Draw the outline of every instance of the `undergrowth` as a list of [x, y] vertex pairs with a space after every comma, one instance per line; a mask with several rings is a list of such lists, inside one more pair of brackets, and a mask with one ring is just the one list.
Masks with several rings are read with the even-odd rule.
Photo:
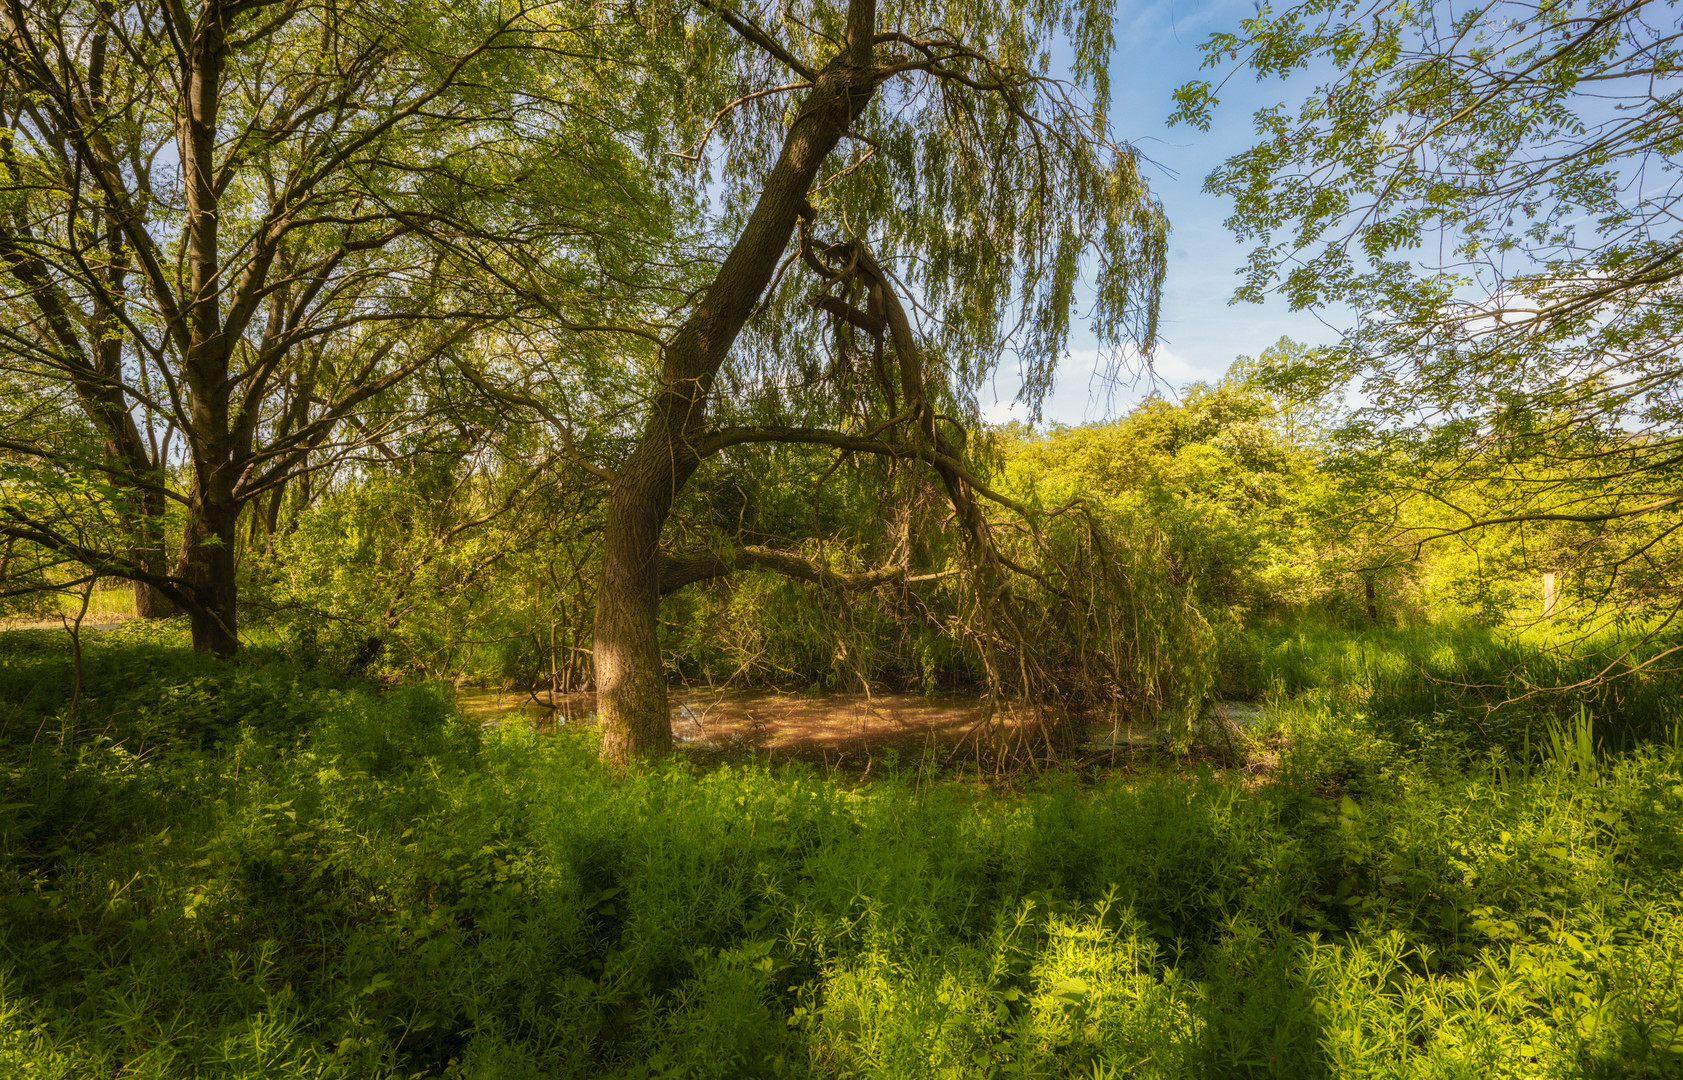
[[1055, 775], [1011, 794], [910, 773], [850, 788], [804, 771], [662, 765], [618, 776], [597, 766], [589, 730], [540, 737], [519, 726], [471, 729], [432, 687], [386, 688], [255, 659], [213, 665], [166, 645], [94, 639], [73, 723], [68, 656], [47, 637], [0, 634], [0, 1076], [121, 1077], [1463, 1077], [1672, 1076], [1683, 1069], [1683, 752], [1661, 743], [1615, 758], [1561, 756], [1533, 763], [1498, 752], [1479, 760], [1396, 739], [1332, 694], [1289, 711], [1274, 779], [1248, 787], [1189, 771], [1097, 780]]
[[1496, 748], [1517, 756], [1546, 743], [1548, 729], [1567, 723], [1583, 708], [1591, 714], [1598, 750], [1616, 753], [1668, 737], [1683, 720], [1682, 673], [1666, 653], [1682, 644], [1674, 632], [1633, 650], [1626, 639], [1607, 634], [1562, 645], [1544, 630], [1508, 634], [1477, 625], [1426, 624], [1349, 629], [1308, 620], [1251, 631], [1233, 650], [1229, 664], [1248, 693], [1278, 702], [1303, 696], [1324, 697], [1363, 711], [1397, 740], [1460, 738], [1476, 756]]

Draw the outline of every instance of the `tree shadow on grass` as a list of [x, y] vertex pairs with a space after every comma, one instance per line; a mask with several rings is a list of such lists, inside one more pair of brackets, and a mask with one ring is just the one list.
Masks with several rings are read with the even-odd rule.
[[1581, 1051], [1575, 1064], [1578, 1074], [1588, 1080], [1673, 1080], [1683, 1076], [1683, 1017], [1649, 1018], [1626, 1015], [1608, 1037]]
[[1206, 957], [1206, 988], [1199, 1009], [1203, 1021], [1197, 1044], [1189, 1057], [1197, 1075], [1212, 1078], [1280, 1078], [1286, 1080], [1331, 1080], [1334, 1074], [1322, 1049], [1326, 1032], [1318, 1002], [1322, 990], [1306, 980], [1303, 953], [1290, 938], [1228, 944]]

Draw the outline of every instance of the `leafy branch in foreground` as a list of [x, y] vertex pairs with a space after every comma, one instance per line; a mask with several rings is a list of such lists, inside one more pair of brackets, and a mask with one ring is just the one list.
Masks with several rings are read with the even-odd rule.
[[[1277, 12], [1267, 9], [1205, 45], [1207, 67], [1236, 61], [1263, 78], [1334, 68], [1294, 111], [1281, 104], [1256, 112], [1257, 143], [1212, 172], [1205, 187], [1234, 200], [1230, 228], [1255, 243], [1236, 299], [1256, 301], [1275, 291], [1300, 309], [1341, 303], [1356, 313], [1343, 341], [1293, 377], [1333, 384], [1358, 379], [1367, 405], [1350, 434], [1409, 464], [1406, 487], [1443, 501], [1444, 535], [1501, 524], [1553, 525], [1551, 557], [1585, 574], [1583, 595], [1615, 599], [1614, 609], [1664, 612], [1683, 581], [1683, 363], [1683, 234], [1678, 167], [1683, 150], [1683, 32], [1672, 0], [1589, 0], [1560, 4], [1505, 0], [1461, 7], [1311, 0]], [[1206, 128], [1221, 87], [1201, 80], [1178, 90], [1175, 120]]]

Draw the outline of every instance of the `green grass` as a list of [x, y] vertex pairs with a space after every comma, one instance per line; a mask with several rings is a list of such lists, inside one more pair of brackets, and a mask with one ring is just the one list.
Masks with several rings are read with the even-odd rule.
[[1670, 738], [1683, 720], [1683, 676], [1674, 657], [1640, 670], [1641, 662], [1678, 643], [1675, 633], [1627, 656], [1623, 640], [1605, 634], [1567, 647], [1552, 647], [1541, 631], [1526, 635], [1502, 634], [1485, 627], [1426, 624], [1353, 630], [1315, 622], [1301, 622], [1254, 630], [1245, 637], [1234, 661], [1249, 692], [1277, 702], [1303, 697], [1323, 698], [1364, 713], [1401, 743], [1457, 738], [1477, 756], [1495, 747], [1517, 755], [1546, 744], [1549, 728], [1569, 724], [1582, 707], [1594, 717], [1593, 732], [1599, 750], [1616, 753]]
[[[80, 591], [66, 593], [54, 593], [36, 597], [19, 611], [0, 614], [0, 629], [6, 624], [38, 624], [59, 627], [62, 621], [73, 623], [83, 606]], [[96, 588], [90, 596], [88, 606], [83, 616], [84, 625], [110, 624], [134, 618], [133, 586], [125, 585]]]
[[552, 737], [467, 727], [429, 687], [382, 688], [256, 657], [221, 665], [136, 634], [95, 638], [74, 732], [66, 719], [70, 663], [50, 635], [0, 634], [0, 1077], [129, 1077], [1437, 1077], [1672, 1076], [1683, 1069], [1683, 753], [1661, 744], [1608, 760], [1480, 761], [1397, 740], [1337, 695], [1299, 694], [1272, 779], [1249, 784], [1193, 772], [1098, 779], [1056, 775], [1015, 793], [910, 772], [851, 788], [806, 772], [664, 765], [617, 776], [598, 767], [588, 730]]

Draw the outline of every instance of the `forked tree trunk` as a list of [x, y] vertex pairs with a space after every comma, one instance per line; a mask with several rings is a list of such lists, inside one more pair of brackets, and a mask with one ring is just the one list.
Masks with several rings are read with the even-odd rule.
[[786, 137], [777, 163], [766, 176], [758, 202], [710, 287], [664, 349], [661, 385], [636, 446], [613, 482], [604, 529], [604, 560], [596, 607], [593, 645], [602, 759], [615, 764], [666, 753], [672, 744], [665, 675], [657, 634], [660, 597], [660, 536], [670, 508], [700, 461], [696, 448], [705, 430], [708, 399], [719, 369], [772, 276], [807, 205], [807, 195], [820, 167], [873, 95], [878, 84], [872, 68], [875, 0], [850, 0], [847, 49], [818, 72]]

